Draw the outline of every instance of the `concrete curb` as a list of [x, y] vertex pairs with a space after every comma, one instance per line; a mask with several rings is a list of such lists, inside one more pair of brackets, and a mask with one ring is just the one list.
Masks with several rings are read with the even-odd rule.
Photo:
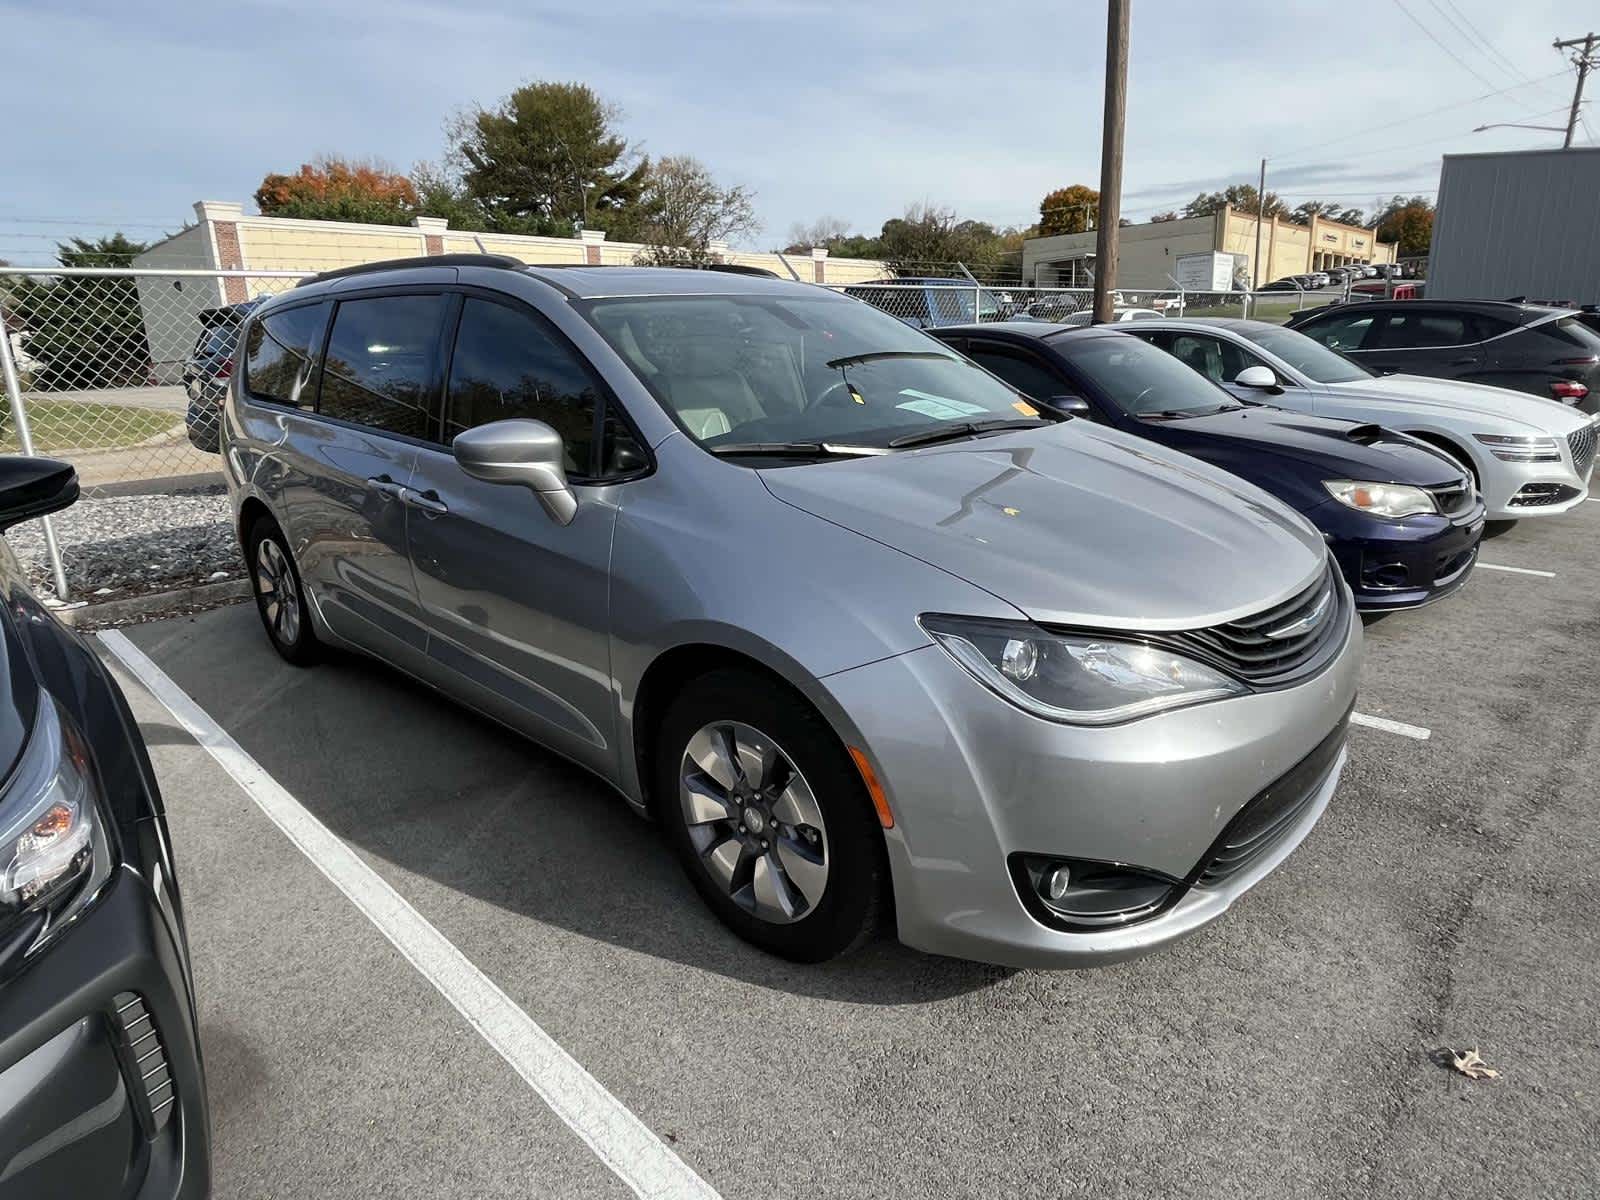
[[232, 579], [93, 603], [52, 608], [55, 616], [65, 624], [75, 627], [93, 627], [118, 624], [142, 617], [191, 608], [202, 608], [246, 597], [251, 594], [251, 583], [247, 577]]

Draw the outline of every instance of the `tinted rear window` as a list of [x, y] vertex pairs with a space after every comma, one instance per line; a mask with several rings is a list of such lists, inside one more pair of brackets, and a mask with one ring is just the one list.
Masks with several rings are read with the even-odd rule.
[[436, 294], [383, 296], [343, 301], [337, 308], [325, 360], [319, 403], [320, 413], [395, 434], [427, 440], [436, 439], [435, 405], [438, 394], [438, 353], [446, 296]]
[[271, 313], [250, 325], [246, 348], [246, 387], [258, 398], [288, 405], [310, 404], [310, 394], [306, 390], [325, 319], [326, 305], [312, 304]]

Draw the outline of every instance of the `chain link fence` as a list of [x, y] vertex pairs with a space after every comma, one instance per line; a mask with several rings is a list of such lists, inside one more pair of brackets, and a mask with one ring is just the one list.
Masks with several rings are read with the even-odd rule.
[[[221, 482], [216, 425], [240, 323], [260, 300], [291, 288], [308, 273], [0, 266], [0, 356], [7, 402], [0, 414], [0, 453], [33, 453], [66, 459], [77, 467], [85, 499], [51, 520], [20, 525], [6, 538], [42, 589], [63, 600], [107, 598], [238, 576], [241, 572]], [[1037, 288], [1008, 283], [931, 277], [917, 281], [898, 278], [829, 287], [875, 305], [917, 327], [1015, 320], [1086, 326], [1092, 318], [1092, 292], [1086, 288]], [[1120, 319], [1158, 319], [1170, 316], [1244, 316], [1281, 323], [1300, 308], [1342, 301], [1342, 293], [1192, 293], [1123, 289], [1112, 294]]]
[[153, 590], [237, 571], [217, 453], [217, 418], [240, 322], [257, 301], [295, 286], [302, 273], [159, 271], [113, 268], [0, 268], [0, 356], [7, 402], [0, 414], [0, 453], [38, 454], [73, 462], [85, 495], [76, 507], [46, 521], [25, 523], [7, 539], [38, 583], [61, 600]]

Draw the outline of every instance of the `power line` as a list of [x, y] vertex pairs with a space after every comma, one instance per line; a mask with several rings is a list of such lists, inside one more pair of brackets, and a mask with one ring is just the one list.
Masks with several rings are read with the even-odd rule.
[[1458, 28], [1464, 28], [1467, 35], [1487, 52], [1499, 60], [1516, 77], [1526, 82], [1529, 78], [1526, 72], [1520, 68], [1492, 42], [1484, 36], [1475, 23], [1463, 13], [1453, 0], [1443, 0], [1445, 6], [1459, 18]]
[[1485, 62], [1494, 70], [1504, 72], [1514, 79], [1526, 81], [1526, 75], [1514, 67], [1501, 54], [1498, 60], [1479, 46], [1463, 23], [1464, 17], [1459, 19], [1449, 11], [1437, 0], [1428, 0], [1429, 4], [1461, 37], [1471, 51], [1482, 56]]
[[1401, 0], [1394, 0], [1395, 5], [1432, 41], [1447, 55], [1460, 66], [1486, 85], [1493, 86], [1493, 81], [1476, 70], [1452, 50], [1425, 24], [1410, 11]]
[[1309, 152], [1371, 133], [1393, 129], [1396, 125], [1407, 123], [1499, 96], [1569, 74], [1567, 67], [1545, 76], [1520, 84], [1505, 87], [1467, 99], [1453, 102], [1406, 117], [1388, 120], [1381, 124], [1357, 130], [1326, 141], [1296, 150], [1288, 154], [1279, 154], [1268, 156], [1272, 162], [1280, 164], [1307, 156]]

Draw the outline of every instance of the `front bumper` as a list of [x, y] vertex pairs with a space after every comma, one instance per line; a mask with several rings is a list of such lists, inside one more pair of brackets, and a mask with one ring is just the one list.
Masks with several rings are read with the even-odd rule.
[[901, 941], [924, 951], [1026, 968], [1093, 966], [1135, 957], [1185, 937], [1214, 920], [1288, 855], [1314, 824], [1336, 787], [1344, 759], [1342, 749], [1278, 840], [1245, 868], [1213, 886], [1192, 886], [1172, 905], [1140, 923], [1085, 933], [1052, 928], [1029, 913], [1008, 864], [1013, 854], [1051, 855], [1134, 866], [1182, 880], [1190, 878], [1240, 809], [1309, 756], [1343, 723], [1355, 699], [1362, 637], [1359, 620], [1351, 611], [1343, 649], [1322, 673], [1296, 686], [1200, 705], [1109, 728], [1073, 727], [1033, 718], [998, 698], [935, 646], [831, 676], [824, 681], [887, 791], [896, 824], [886, 834]]
[[[1481, 489], [1489, 520], [1518, 520], [1530, 517], [1556, 515], [1574, 508], [1588, 497], [1593, 467], [1579, 476], [1569, 462], [1542, 464], [1522, 464], [1496, 460], [1490, 469], [1482, 471]], [[1553, 501], [1539, 500], [1534, 503], [1526, 503], [1531, 495], [1559, 488]]]
[[1428, 515], [1395, 520], [1371, 517], [1332, 500], [1304, 514], [1325, 533], [1331, 551], [1353, 593], [1356, 608], [1364, 612], [1380, 612], [1416, 607], [1444, 598], [1464, 586], [1475, 564], [1487, 513], [1481, 499], [1467, 512], [1454, 517]]
[[[210, 1189], [210, 1138], [205, 1091], [184, 966], [161, 901], [148, 881], [125, 864], [117, 870], [91, 908], [17, 975], [0, 984], [0, 1195], [38, 1197], [118, 1196], [134, 1200], [200, 1200]], [[142, 1011], [149, 1016], [129, 1030], [123, 1025]], [[143, 1008], [129, 1008], [131, 995]]]

